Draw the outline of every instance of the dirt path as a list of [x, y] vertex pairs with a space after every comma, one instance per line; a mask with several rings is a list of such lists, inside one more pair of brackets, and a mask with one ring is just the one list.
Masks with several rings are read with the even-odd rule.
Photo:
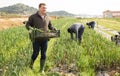
[[112, 30], [101, 25], [97, 25], [97, 28], [96, 26], [95, 31], [101, 34], [101, 35], [109, 40], [111, 40], [111, 36], [114, 35], [118, 34], [118, 31], [114, 30]]

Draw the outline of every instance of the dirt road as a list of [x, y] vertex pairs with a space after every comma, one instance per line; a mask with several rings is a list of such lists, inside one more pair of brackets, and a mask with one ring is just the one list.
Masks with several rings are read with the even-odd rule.
[[110, 28], [105, 28], [105, 27], [101, 25], [97, 25], [97, 28], [96, 26], [95, 31], [101, 34], [101, 35], [109, 40], [111, 40], [111, 36], [114, 35], [118, 34], [118, 31], [109, 29]]

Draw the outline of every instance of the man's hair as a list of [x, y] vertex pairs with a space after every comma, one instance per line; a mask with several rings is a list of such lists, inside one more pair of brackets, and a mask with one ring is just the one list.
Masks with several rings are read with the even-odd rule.
[[47, 5], [44, 3], [40, 3], [39, 5], [39, 9], [42, 5]]

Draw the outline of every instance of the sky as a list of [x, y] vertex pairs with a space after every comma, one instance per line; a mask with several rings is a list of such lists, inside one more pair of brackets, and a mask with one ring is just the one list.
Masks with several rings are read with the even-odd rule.
[[22, 3], [33, 7], [36, 8], [38, 8], [39, 3], [46, 3], [47, 7], [47, 11], [49, 12], [54, 11], [58, 11], [62, 10], [66, 11], [70, 13], [77, 14], [82, 14], [97, 15], [102, 15], [103, 13], [103, 11], [108, 10], [116, 11], [120, 11], [120, 0], [0, 0], [0, 8], [3, 7], [11, 5], [18, 3]]

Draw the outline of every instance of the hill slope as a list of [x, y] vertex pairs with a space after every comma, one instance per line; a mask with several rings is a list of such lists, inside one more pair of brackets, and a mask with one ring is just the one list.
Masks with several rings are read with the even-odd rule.
[[49, 15], [60, 16], [74, 16], [74, 14], [69, 13], [65, 11], [54, 11], [52, 12], [48, 12]]
[[[0, 12], [4, 12], [8, 14], [15, 14], [26, 15], [30, 15], [36, 12], [38, 10], [36, 8], [25, 5], [21, 3], [17, 3], [19, 4], [16, 4], [9, 6], [1, 8], [0, 7]], [[51, 15], [54, 16], [74, 16], [74, 14], [69, 13], [65, 11], [54, 11], [52, 12], [47, 12], [51, 17]]]
[[32, 7], [30, 7], [26, 5], [19, 3], [14, 5], [11, 6], [0, 8], [0, 12], [5, 12], [9, 14], [15, 14], [28, 15], [36, 12], [38, 10]]

